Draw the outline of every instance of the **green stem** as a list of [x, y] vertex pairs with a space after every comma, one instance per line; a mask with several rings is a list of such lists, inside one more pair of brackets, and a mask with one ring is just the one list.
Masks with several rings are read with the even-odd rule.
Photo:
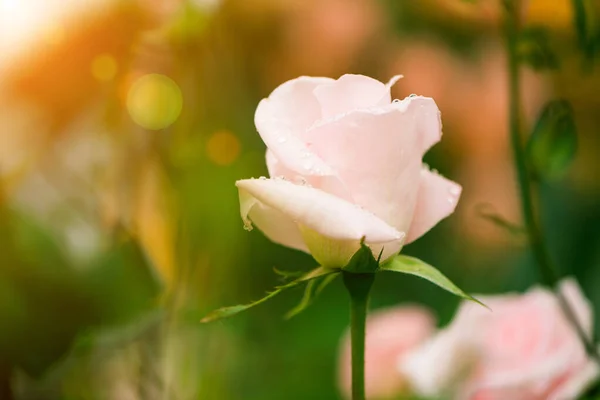
[[351, 345], [352, 379], [352, 400], [365, 400], [365, 376], [364, 372], [365, 366], [365, 344], [366, 322], [369, 293], [375, 278], [375, 273], [357, 273], [343, 272], [343, 280], [350, 296], [351, 305], [350, 309], [351, 323]]
[[521, 118], [520, 72], [517, 48], [520, 28], [519, 7], [519, 0], [503, 0], [506, 12], [505, 25], [505, 36], [507, 49], [509, 80], [509, 124], [511, 144], [515, 163], [520, 192], [522, 212], [526, 230], [535, 261], [544, 284], [554, 289], [563, 313], [576, 332], [590, 357], [600, 365], [600, 356], [593, 342], [588, 336], [578, 320], [575, 313], [565, 297], [557, 288], [559, 280], [559, 276], [548, 252], [541, 227], [535, 213], [529, 172], [524, 143], [524, 138], [521, 132], [522, 123]]

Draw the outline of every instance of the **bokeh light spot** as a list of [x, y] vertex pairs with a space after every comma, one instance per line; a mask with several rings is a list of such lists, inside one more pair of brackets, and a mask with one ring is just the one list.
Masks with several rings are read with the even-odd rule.
[[241, 151], [241, 145], [239, 140], [236, 135], [228, 131], [224, 130], [222, 131], [218, 131], [211, 135], [208, 140], [206, 146], [206, 150], [208, 158], [217, 165], [226, 166], [231, 164], [238, 159]]
[[147, 74], [135, 81], [129, 89], [127, 97], [127, 109], [131, 117], [135, 123], [144, 128], [152, 130], [157, 130], [166, 128], [175, 122], [181, 113], [183, 102], [182, 92], [177, 84], [167, 76], [159, 74]]
[[100, 81], [107, 82], [112, 80], [116, 75], [118, 67], [117, 63], [114, 57], [109, 54], [102, 54], [95, 57], [92, 61], [91, 68], [91, 72], [94, 78]]

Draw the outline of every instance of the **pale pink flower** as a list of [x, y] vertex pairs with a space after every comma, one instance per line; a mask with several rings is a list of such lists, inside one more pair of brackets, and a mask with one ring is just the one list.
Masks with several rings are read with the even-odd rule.
[[[547, 289], [535, 288], [523, 295], [514, 294], [479, 298], [491, 308], [492, 312], [475, 304], [463, 303], [451, 325], [406, 358], [401, 367], [417, 390], [426, 395], [448, 395], [452, 398], [463, 400], [575, 400], [598, 375], [598, 368], [587, 356], [577, 335], [562, 313], [556, 297]], [[559, 288], [574, 309], [587, 334], [592, 331], [592, 311], [575, 280], [564, 280]]]
[[440, 113], [433, 99], [419, 96], [411, 96], [401, 101], [391, 101], [390, 89], [397, 77], [386, 84], [362, 75], [345, 75], [338, 79], [302, 77], [287, 82], [276, 88], [270, 96], [259, 103], [255, 117], [256, 128], [267, 146], [266, 162], [271, 178], [239, 180], [236, 184], [240, 192], [241, 215], [248, 228], [253, 223], [274, 242], [311, 253], [316, 260], [326, 267], [343, 267], [358, 248], [362, 237], [376, 254], [383, 248], [383, 260], [398, 252], [404, 244], [417, 239], [441, 220], [453, 212], [461, 192], [459, 185], [442, 177], [422, 164], [423, 154], [441, 139]]
[[[375, 400], [395, 398], [399, 395], [408, 393], [410, 389], [406, 379], [396, 368], [398, 362], [402, 361], [407, 352], [414, 349], [433, 334], [435, 330], [435, 318], [428, 309], [417, 306], [401, 306], [373, 312], [368, 318], [366, 336], [365, 367], [365, 386], [367, 398]], [[351, 359], [350, 336], [348, 331], [341, 342], [339, 365], [339, 381], [340, 389], [346, 398], [350, 398], [351, 392]]]

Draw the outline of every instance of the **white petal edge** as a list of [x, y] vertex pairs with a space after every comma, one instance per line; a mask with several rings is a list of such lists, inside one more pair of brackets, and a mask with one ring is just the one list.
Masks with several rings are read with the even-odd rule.
[[309, 252], [308, 248], [304, 242], [302, 235], [297, 225], [288, 217], [276, 209], [267, 206], [257, 201], [250, 200], [249, 203], [253, 204], [248, 211], [248, 217], [261, 231], [268, 238], [275, 243], [291, 248], [305, 252]]
[[320, 104], [323, 118], [326, 119], [358, 109], [362, 109], [391, 103], [390, 87], [379, 81], [368, 76], [352, 74], [345, 74], [335, 81], [321, 85], [315, 88], [314, 93]]
[[309, 150], [306, 144], [302, 141], [296, 128], [284, 119], [280, 118], [269, 99], [263, 99], [258, 105], [255, 116], [255, 125], [263, 141], [276, 159], [281, 161], [286, 168], [302, 175], [332, 176], [336, 174], [326, 163]]
[[409, 243], [417, 239], [434, 227], [439, 221], [445, 218], [454, 212], [462, 191], [462, 187], [458, 184], [441, 176], [435, 172], [430, 171], [425, 165], [421, 171], [421, 175], [415, 212], [407, 236], [406, 243]]
[[314, 188], [294, 184], [285, 180], [263, 179], [248, 179], [235, 182], [240, 192], [240, 209], [242, 218], [246, 224], [250, 223], [248, 214], [258, 201], [279, 211], [294, 221], [328, 238], [345, 241], [350, 240], [359, 240], [364, 236], [367, 243], [386, 243], [400, 240], [404, 237], [404, 233], [398, 231], [372, 214], [346, 201]]

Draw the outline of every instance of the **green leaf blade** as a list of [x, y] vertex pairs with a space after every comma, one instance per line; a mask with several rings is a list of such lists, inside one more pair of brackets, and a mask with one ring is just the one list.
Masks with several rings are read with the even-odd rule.
[[259, 305], [277, 295], [283, 291], [298, 285], [338, 272], [335, 270], [323, 267], [317, 267], [299, 278], [289, 283], [277, 287], [265, 296], [253, 302], [245, 304], [231, 306], [220, 308], [211, 312], [201, 319], [201, 323], [206, 323], [221, 319], [228, 318], [255, 306]]
[[485, 304], [472, 296], [466, 293], [457, 286], [449, 279], [434, 267], [417, 258], [403, 255], [397, 255], [381, 267], [381, 270], [386, 271], [398, 272], [418, 276], [431, 282], [443, 289], [455, 295], [468, 300], [473, 301], [487, 308], [488, 308]]

